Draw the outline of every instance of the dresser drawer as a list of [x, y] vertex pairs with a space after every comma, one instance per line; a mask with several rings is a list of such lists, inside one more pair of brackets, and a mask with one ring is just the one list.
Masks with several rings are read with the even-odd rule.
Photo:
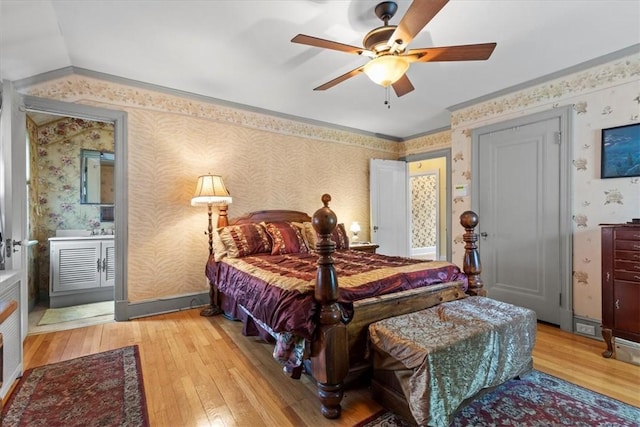
[[622, 270], [631, 272], [635, 272], [640, 273], [640, 262], [621, 260], [616, 259], [615, 261], [614, 259], [614, 270], [619, 271], [617, 270]]
[[620, 270], [615, 270], [613, 275], [615, 279], [622, 280], [637, 282], [640, 284], [640, 271], [637, 272]]
[[635, 261], [640, 262], [640, 251], [615, 251], [615, 258], [616, 260], [620, 260]]
[[618, 238], [615, 242], [615, 250], [637, 251], [640, 251], [640, 241], [626, 240], [618, 240]]
[[640, 227], [638, 227], [634, 229], [616, 229], [615, 232], [615, 239], [618, 240], [631, 240], [640, 241]]

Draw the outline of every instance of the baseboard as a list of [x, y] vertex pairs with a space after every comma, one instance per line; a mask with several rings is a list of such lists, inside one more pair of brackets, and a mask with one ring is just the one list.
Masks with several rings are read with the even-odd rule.
[[592, 319], [579, 316], [573, 316], [573, 332], [578, 335], [584, 336], [595, 339], [602, 340], [601, 322], [597, 320]]
[[205, 306], [209, 304], [210, 300], [208, 291], [181, 295], [165, 298], [135, 302], [123, 301], [116, 301], [115, 310], [115, 320], [120, 321], [124, 321], [136, 318], [160, 314]]

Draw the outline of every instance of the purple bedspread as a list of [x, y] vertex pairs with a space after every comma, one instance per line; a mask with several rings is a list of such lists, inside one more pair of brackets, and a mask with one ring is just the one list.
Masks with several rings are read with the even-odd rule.
[[[316, 280], [318, 253], [304, 254], [271, 255], [263, 254], [241, 258], [225, 258], [216, 263], [211, 256], [206, 267], [206, 274], [209, 280], [216, 285], [219, 291], [249, 312], [251, 316], [277, 333], [287, 332], [310, 340], [314, 331], [315, 302], [313, 295]], [[347, 319], [353, 315], [352, 302], [360, 299], [452, 281], [467, 281], [466, 277], [456, 265], [441, 261], [424, 261], [346, 250], [333, 253], [339, 288], [339, 302]]]

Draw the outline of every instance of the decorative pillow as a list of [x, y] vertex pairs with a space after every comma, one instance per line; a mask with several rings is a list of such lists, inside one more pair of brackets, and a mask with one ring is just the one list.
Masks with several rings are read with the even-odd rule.
[[213, 231], [212, 236], [214, 260], [218, 262], [227, 255], [227, 250], [224, 244], [221, 239], [220, 233], [224, 228], [219, 228]]
[[244, 224], [224, 227], [220, 232], [220, 238], [226, 249], [227, 255], [232, 258], [238, 258], [259, 253], [271, 253], [271, 241], [264, 227], [260, 224]]
[[[303, 223], [292, 223], [302, 230], [308, 247], [315, 251], [319, 236], [316, 232], [311, 222], [307, 222]], [[336, 250], [345, 249], [349, 249], [349, 239], [345, 227], [343, 223], [336, 224], [337, 225], [332, 233], [331, 238], [336, 244]]]
[[302, 223], [296, 222], [292, 222], [292, 224], [300, 229], [303, 237], [307, 246], [311, 251], [315, 251], [316, 247], [317, 239], [317, 235], [313, 226], [311, 222], [306, 222]]
[[271, 255], [279, 255], [291, 253], [308, 253], [309, 249], [303, 237], [301, 230], [290, 222], [273, 222], [271, 223], [266, 223], [265, 227], [272, 240], [272, 246]]
[[332, 233], [331, 238], [336, 244], [336, 250], [345, 249], [349, 249], [349, 241], [347, 233], [345, 227], [343, 223], [336, 224], [337, 225]]

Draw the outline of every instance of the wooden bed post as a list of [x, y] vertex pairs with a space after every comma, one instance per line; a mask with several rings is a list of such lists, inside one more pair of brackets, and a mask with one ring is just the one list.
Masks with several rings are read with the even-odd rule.
[[316, 211], [312, 218], [313, 227], [319, 236], [316, 248], [319, 255], [316, 286], [314, 293], [314, 297], [317, 304], [318, 322], [311, 348], [311, 368], [312, 374], [317, 383], [317, 388], [323, 416], [332, 419], [340, 417], [341, 413], [341, 401], [343, 397], [343, 382], [348, 372], [349, 367], [347, 330], [341, 319], [341, 312], [337, 303], [338, 297], [338, 281], [331, 254], [335, 251], [336, 244], [330, 239], [331, 235], [337, 224], [336, 214], [327, 206], [331, 198], [329, 194], [323, 194], [322, 199], [324, 206]]
[[478, 215], [472, 211], [464, 211], [460, 217], [460, 224], [466, 229], [463, 238], [465, 245], [465, 253], [463, 263], [463, 270], [468, 278], [468, 287], [467, 294], [471, 295], [486, 296], [487, 292], [483, 287], [483, 283], [480, 277], [482, 269], [479, 255], [476, 244], [478, 237], [474, 230], [478, 223]]

